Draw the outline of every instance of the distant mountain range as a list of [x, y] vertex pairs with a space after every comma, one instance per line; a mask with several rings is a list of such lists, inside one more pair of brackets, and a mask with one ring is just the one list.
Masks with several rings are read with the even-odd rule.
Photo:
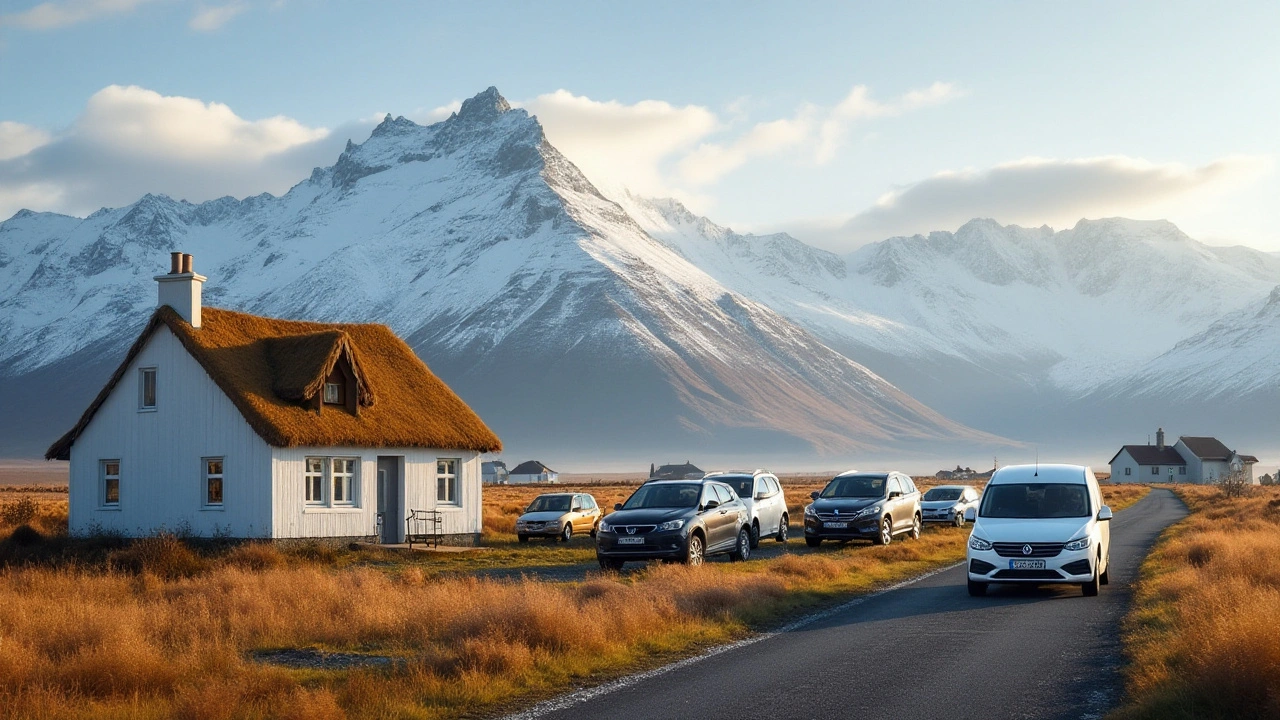
[[197, 205], [150, 194], [129, 207], [101, 210], [83, 219], [24, 210], [0, 225], [0, 394], [21, 410], [0, 416], [0, 455], [35, 455], [75, 421], [155, 307], [154, 275], [165, 271], [169, 250], [194, 253], [208, 304], [274, 316], [387, 323], [499, 433], [512, 453], [612, 463], [691, 455], [850, 458], [897, 452], [968, 459], [1010, 443], [1116, 431], [1212, 403], [1246, 401], [1258, 409], [1223, 416], [1246, 429], [1274, 395], [1278, 333], [1280, 257], [1243, 248], [1212, 248], [1193, 241], [1168, 222], [1086, 221], [1060, 233], [973, 220], [954, 233], [888, 239], [841, 258], [785, 235], [741, 235], [691, 213], [674, 200], [604, 196], [547, 141], [537, 121], [490, 89], [465, 102], [453, 118], [427, 127], [389, 115], [363, 144], [350, 143], [332, 167], [320, 168], [281, 197], [224, 198]]

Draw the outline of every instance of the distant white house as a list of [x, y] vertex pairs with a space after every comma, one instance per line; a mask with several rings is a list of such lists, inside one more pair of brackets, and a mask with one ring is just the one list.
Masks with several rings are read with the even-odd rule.
[[509, 481], [512, 484], [543, 483], [557, 483], [558, 473], [552, 470], [539, 461], [531, 460], [522, 463], [510, 470]]
[[191, 256], [174, 253], [171, 273], [154, 278], [159, 282], [159, 306], [102, 391], [74, 427], [48, 449], [47, 458], [70, 460], [70, 531], [78, 535], [103, 530], [134, 536], [182, 529], [201, 535], [265, 538], [381, 537], [386, 542], [402, 541], [409, 510], [439, 510], [446, 539], [458, 543], [478, 541], [482, 519], [480, 453], [500, 450], [500, 441], [471, 409], [418, 359], [406, 344], [384, 325], [317, 323], [273, 319], [201, 306], [204, 277], [193, 272]]
[[1253, 477], [1253, 467], [1258, 458], [1228, 449], [1223, 443], [1213, 437], [1181, 436], [1173, 446], [1166, 445], [1163, 428], [1157, 430], [1155, 445], [1124, 445], [1110, 461], [1112, 482], [1185, 482], [1198, 484], [1215, 482], [1235, 472], [1243, 472], [1252, 484], [1259, 482]]
[[499, 461], [495, 460], [482, 462], [482, 480], [484, 483], [501, 484], [505, 484], [509, 482], [509, 473], [504, 461]]

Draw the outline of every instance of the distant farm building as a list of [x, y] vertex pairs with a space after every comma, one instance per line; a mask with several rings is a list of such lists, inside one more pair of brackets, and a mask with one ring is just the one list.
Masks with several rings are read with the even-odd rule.
[[683, 464], [668, 464], [656, 468], [651, 464], [649, 480], [669, 480], [700, 479], [706, 475], [704, 471], [687, 461]]
[[281, 320], [201, 306], [204, 277], [193, 272], [191, 256], [174, 252], [170, 274], [157, 276], [160, 304], [116, 370], [75, 426], [47, 450], [46, 458], [69, 460], [69, 526], [73, 535], [101, 531], [137, 536], [182, 528], [198, 535], [267, 538], [367, 538], [379, 535], [386, 543], [403, 541], [409, 511], [426, 509], [441, 518], [435, 532], [456, 543], [478, 542], [482, 527], [480, 453], [499, 451], [502, 443], [479, 417], [386, 326]]
[[486, 461], [481, 464], [482, 481], [486, 483], [501, 484], [505, 484], [509, 482], [509, 473], [504, 461]]
[[518, 465], [510, 471], [509, 480], [511, 484], [546, 483], [557, 483], [558, 473], [554, 471], [539, 461], [531, 460]]
[[1242, 475], [1250, 484], [1259, 484], [1253, 475], [1253, 467], [1257, 462], [1257, 457], [1233, 451], [1215, 437], [1181, 436], [1173, 446], [1166, 445], [1164, 432], [1162, 428], [1157, 430], [1155, 445], [1124, 445], [1110, 461], [1112, 482], [1183, 482], [1199, 484], [1216, 482], [1235, 474]]

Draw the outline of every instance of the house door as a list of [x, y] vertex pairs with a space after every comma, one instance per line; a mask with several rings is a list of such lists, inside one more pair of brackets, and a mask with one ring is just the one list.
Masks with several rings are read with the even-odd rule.
[[398, 456], [378, 456], [377, 461], [377, 510], [382, 518], [381, 533], [381, 543], [400, 543], [403, 539], [405, 513], [401, 505], [403, 495], [403, 486], [400, 470], [402, 458]]

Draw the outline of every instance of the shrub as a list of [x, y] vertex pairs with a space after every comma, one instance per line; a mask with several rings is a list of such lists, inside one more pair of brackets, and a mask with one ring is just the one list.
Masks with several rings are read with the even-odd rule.
[[15, 502], [6, 504], [0, 512], [0, 522], [6, 525], [15, 526], [28, 524], [36, 517], [38, 510], [37, 504], [32, 499], [25, 497]]
[[126, 570], [137, 574], [150, 573], [168, 580], [190, 577], [200, 574], [205, 570], [206, 562], [175, 536], [170, 534], [162, 534], [137, 540], [125, 550], [115, 553], [113, 559], [118, 566]]
[[44, 540], [44, 536], [37, 530], [26, 524], [22, 524], [14, 530], [10, 537], [10, 541], [17, 545], [25, 547], [39, 544]]

